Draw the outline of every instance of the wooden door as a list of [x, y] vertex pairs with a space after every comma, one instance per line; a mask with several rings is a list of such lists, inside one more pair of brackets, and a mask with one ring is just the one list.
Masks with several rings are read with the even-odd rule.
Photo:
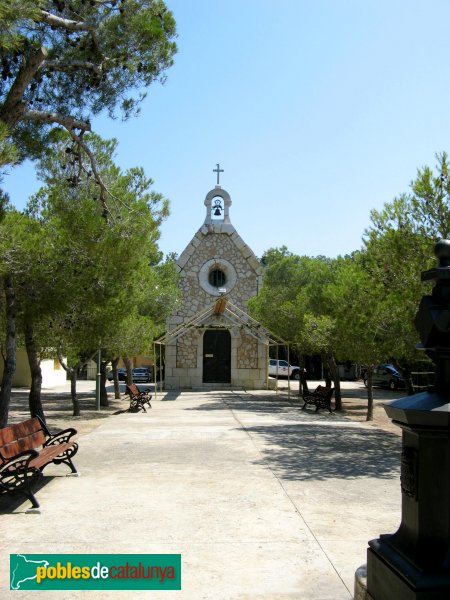
[[225, 329], [206, 330], [203, 339], [203, 383], [231, 383], [231, 336], [229, 331]]

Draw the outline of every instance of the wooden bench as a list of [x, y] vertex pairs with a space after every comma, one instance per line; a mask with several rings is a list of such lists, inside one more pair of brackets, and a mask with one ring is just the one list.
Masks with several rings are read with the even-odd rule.
[[302, 409], [305, 409], [307, 405], [314, 405], [316, 408], [316, 412], [320, 409], [327, 408], [331, 414], [332, 413], [331, 406], [331, 399], [334, 392], [334, 388], [330, 388], [320, 385], [313, 391], [308, 391], [304, 392], [302, 396], [304, 403]]
[[147, 412], [144, 405], [147, 404], [151, 409], [152, 407], [150, 401], [152, 397], [150, 391], [141, 391], [136, 384], [126, 385], [126, 392], [130, 397], [130, 403], [129, 412], [138, 412], [141, 410]]
[[63, 463], [69, 466], [73, 475], [79, 475], [71, 459], [78, 451], [78, 444], [69, 439], [77, 433], [72, 427], [52, 435], [39, 417], [35, 417], [0, 429], [0, 493], [7, 493], [19, 492], [27, 497], [32, 503], [32, 508], [26, 512], [39, 512], [39, 504], [32, 492], [33, 487], [41, 477], [43, 469], [50, 463], [58, 464]]

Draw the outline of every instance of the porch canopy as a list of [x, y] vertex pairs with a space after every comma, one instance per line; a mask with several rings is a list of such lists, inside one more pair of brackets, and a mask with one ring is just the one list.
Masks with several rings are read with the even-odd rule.
[[[272, 333], [260, 323], [243, 310], [233, 304], [225, 297], [221, 296], [208, 308], [198, 313], [193, 317], [180, 325], [171, 331], [167, 332], [161, 337], [154, 341], [155, 359], [156, 357], [156, 346], [160, 347], [159, 357], [160, 389], [162, 389], [162, 348], [166, 343], [178, 340], [193, 329], [229, 329], [241, 328], [244, 332], [270, 347], [276, 347], [277, 360], [278, 358], [278, 349], [281, 345], [286, 347], [289, 361], [289, 343]], [[288, 398], [290, 395], [290, 379], [288, 375]], [[268, 365], [266, 365], [266, 378], [268, 383]], [[278, 373], [276, 379], [276, 390], [278, 390]], [[155, 384], [155, 397], [156, 395], [156, 386]]]

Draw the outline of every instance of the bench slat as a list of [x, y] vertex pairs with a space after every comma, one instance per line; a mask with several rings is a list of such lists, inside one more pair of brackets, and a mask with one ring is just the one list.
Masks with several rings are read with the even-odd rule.
[[37, 432], [30, 435], [26, 436], [7, 444], [0, 448], [0, 452], [2, 456], [6, 459], [10, 458], [25, 450], [36, 449], [40, 447], [44, 444], [46, 438], [43, 432]]
[[53, 461], [53, 459], [62, 454], [73, 447], [73, 443], [63, 443], [53, 446], [49, 446], [44, 448], [39, 452], [39, 456], [31, 460], [30, 466], [40, 468], [43, 466], [48, 464]]
[[22, 422], [10, 425], [4, 428], [0, 429], [0, 447], [10, 443], [16, 440], [24, 437], [32, 433], [42, 430], [42, 426], [38, 419], [35, 417]]

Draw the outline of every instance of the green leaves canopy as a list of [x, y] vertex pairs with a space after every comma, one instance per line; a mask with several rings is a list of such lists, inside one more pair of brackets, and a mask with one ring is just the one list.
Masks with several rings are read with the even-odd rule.
[[157, 80], [164, 81], [164, 71], [172, 64], [176, 47], [173, 40], [176, 34], [175, 23], [172, 14], [160, 0], [3, 0], [0, 6], [0, 119], [8, 128], [10, 141], [16, 149], [17, 156], [8, 154], [11, 161], [40, 155], [48, 143], [47, 132], [56, 125], [66, 129], [80, 148], [89, 154], [83, 139], [83, 132], [91, 130], [90, 117], [106, 110], [112, 117], [119, 109], [124, 119], [134, 114], [145, 94], [145, 88]]

